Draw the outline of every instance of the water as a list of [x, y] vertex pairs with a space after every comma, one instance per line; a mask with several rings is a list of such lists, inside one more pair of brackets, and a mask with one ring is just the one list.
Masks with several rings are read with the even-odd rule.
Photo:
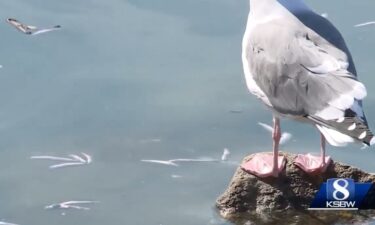
[[[219, 163], [186, 163], [176, 167], [142, 163], [140, 159], [160, 159], [210, 157], [219, 158], [224, 147], [232, 151], [231, 159], [239, 161], [247, 154], [270, 149], [270, 136], [257, 125], [258, 121], [271, 122], [271, 115], [247, 90], [244, 80], [240, 56], [242, 36], [247, 16], [248, 4], [247, 0], [235, 1], [222, 0], [186, 1], [167, 0], [161, 1], [129, 0], [85, 1], [81, 0], [51, 1], [37, 0], [18, 1], [4, 0], [0, 2], [0, 13], [3, 21], [10, 16], [29, 24], [43, 26], [62, 25], [63, 30], [32, 37], [18, 32], [4, 22], [0, 24], [1, 35], [0, 78], [0, 217], [9, 222], [32, 225], [57, 224], [168, 225], [227, 224], [217, 217], [214, 208], [215, 199], [225, 189], [236, 167]], [[343, 33], [354, 56], [360, 78], [369, 87], [365, 107], [371, 127], [375, 128], [375, 91], [373, 70], [375, 26], [353, 28], [355, 24], [375, 19], [373, 15], [374, 1], [325, 0], [308, 0], [309, 4], [319, 12], [325, 12]], [[283, 123], [283, 128], [294, 135], [294, 140], [284, 148], [291, 152], [317, 152], [319, 144], [318, 133], [311, 127], [288, 121]], [[28, 159], [31, 155], [48, 154], [61, 156], [82, 151], [92, 154], [94, 161], [92, 165], [48, 171], [48, 162]], [[330, 147], [328, 151], [332, 158], [375, 172], [374, 151], [360, 149], [360, 145], [339, 149]], [[44, 205], [67, 200], [100, 200], [90, 211], [67, 211], [64, 217], [60, 211], [45, 211]], [[232, 109], [243, 113], [230, 113]], [[172, 175], [183, 176], [176, 179]]]

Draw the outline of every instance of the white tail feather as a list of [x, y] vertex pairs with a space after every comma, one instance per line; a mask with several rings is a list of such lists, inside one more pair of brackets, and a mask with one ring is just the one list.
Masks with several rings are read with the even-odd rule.
[[366, 97], [367, 95], [367, 91], [365, 86], [361, 82], [357, 81], [355, 86], [352, 92], [351, 92], [354, 98], [358, 100], [360, 100]]
[[[328, 142], [330, 144], [334, 146], [341, 147], [345, 146], [349, 143], [353, 143], [354, 141], [355, 140], [351, 137], [347, 135], [341, 133], [337, 131], [320, 125], [316, 125], [317, 127], [324, 136]], [[375, 140], [374, 141], [375, 143]]]
[[375, 143], [375, 137], [373, 137], [370, 142], [370, 146], [374, 145]]

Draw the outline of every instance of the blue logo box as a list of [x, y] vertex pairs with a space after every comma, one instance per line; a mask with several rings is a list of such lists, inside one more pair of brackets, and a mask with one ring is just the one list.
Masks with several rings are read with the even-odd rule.
[[372, 183], [355, 183], [353, 179], [341, 178], [335, 178], [331, 179], [328, 179], [326, 183], [321, 184], [321, 186], [314, 199], [309, 209], [310, 210], [358, 210], [365, 198], [368, 192], [372, 186]]
[[340, 179], [328, 179], [326, 184], [327, 200], [330, 201], [355, 201], [355, 183], [353, 179], [350, 179], [342, 178]]

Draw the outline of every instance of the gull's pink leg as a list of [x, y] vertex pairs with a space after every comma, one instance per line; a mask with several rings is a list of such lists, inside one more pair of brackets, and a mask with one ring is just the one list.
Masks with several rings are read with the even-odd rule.
[[326, 156], [326, 152], [325, 148], [326, 144], [326, 140], [322, 133], [321, 135], [321, 155], [319, 156], [314, 156], [310, 154], [307, 154], [303, 155], [299, 154], [294, 161], [295, 166], [296, 165], [300, 168], [307, 173], [313, 174], [318, 173], [324, 173], [332, 161], [330, 156]]
[[324, 168], [324, 171], [321, 172], [325, 172], [327, 163], [326, 163], [325, 159], [326, 155], [326, 140], [323, 134], [321, 132], [320, 136], [321, 134], [321, 147], [320, 145], [321, 149], [321, 167]]
[[275, 177], [277, 177], [279, 173], [278, 166], [278, 156], [279, 144], [281, 137], [281, 132], [280, 121], [278, 118], [274, 117], [273, 119], [274, 127], [272, 137], [273, 135], [273, 164], [272, 175]]
[[278, 177], [279, 173], [283, 171], [285, 166], [286, 161], [284, 156], [279, 156], [279, 144], [281, 136], [280, 122], [279, 118], [274, 117], [273, 121], [274, 123], [273, 135], [272, 133], [273, 141], [273, 154], [267, 153], [260, 153], [256, 154], [247, 162], [241, 165], [242, 169], [250, 173], [259, 177], [270, 177], [268, 176]]

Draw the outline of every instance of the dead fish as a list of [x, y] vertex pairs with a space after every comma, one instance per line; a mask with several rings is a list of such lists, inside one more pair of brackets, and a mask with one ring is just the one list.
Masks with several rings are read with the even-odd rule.
[[[280, 139], [280, 145], [283, 145], [290, 141], [293, 136], [293, 135], [287, 132], [283, 132]], [[273, 129], [274, 130], [270, 125], [263, 123], [259, 122], [258, 125], [259, 125], [271, 133], [273, 133]]]
[[176, 163], [179, 162], [216, 162], [220, 161], [216, 159], [206, 158], [191, 159], [185, 158], [178, 158], [180, 159], [162, 160], [140, 160], [143, 162], [155, 163], [160, 164], [172, 166], [178, 166], [180, 165]]
[[230, 156], [230, 151], [226, 148], [225, 148], [221, 157], [221, 160], [224, 161], [228, 160], [229, 154]]
[[354, 26], [355, 27], [361, 27], [371, 25], [375, 25], [375, 21], [368, 21], [370, 22], [361, 23]]
[[230, 113], [237, 114], [243, 113], [243, 110], [229, 110]]
[[220, 159], [211, 158], [207, 157], [195, 158], [181, 158], [166, 160], [152, 160], [146, 159], [141, 160], [139, 161], [143, 162], [153, 163], [166, 165], [173, 166], [179, 166], [178, 162], [220, 162], [227, 161], [230, 151], [226, 148], [225, 148], [222, 155]]
[[50, 169], [65, 168], [63, 167], [77, 166], [89, 164], [92, 162], [92, 157], [86, 153], [81, 152], [82, 156], [82, 157], [76, 154], [70, 154], [69, 157], [71, 158], [65, 157], [47, 156], [48, 155], [36, 156], [32, 156], [31, 159], [46, 159], [60, 161], [66, 161], [64, 162], [49, 166]]
[[170, 160], [140, 160], [143, 162], [153, 163], [167, 165], [174, 166], [178, 167], [176, 166], [180, 166], [179, 165], [175, 163]]
[[71, 163], [65, 163], [57, 164], [49, 166], [50, 169], [54, 169], [66, 167], [77, 166], [85, 165], [87, 163], [77, 162], [73, 162]]
[[0, 221], [0, 225], [17, 225], [19, 224], [5, 222], [4, 221]]
[[84, 163], [86, 162], [86, 160], [79, 156], [75, 154], [70, 154], [69, 156], [76, 160], [77, 161]]
[[89, 155], [83, 152], [81, 154], [87, 159], [85, 160], [87, 164], [90, 164], [92, 161], [92, 157]]
[[64, 161], [76, 161], [75, 159], [63, 157], [47, 156], [32, 156], [29, 158], [34, 159], [47, 159], [51, 160]]
[[78, 205], [81, 204], [90, 204], [99, 203], [99, 201], [65, 201], [67, 202], [56, 203], [49, 205], [45, 206], [45, 209], [73, 209], [84, 210], [88, 210], [91, 208], [80, 206]]

